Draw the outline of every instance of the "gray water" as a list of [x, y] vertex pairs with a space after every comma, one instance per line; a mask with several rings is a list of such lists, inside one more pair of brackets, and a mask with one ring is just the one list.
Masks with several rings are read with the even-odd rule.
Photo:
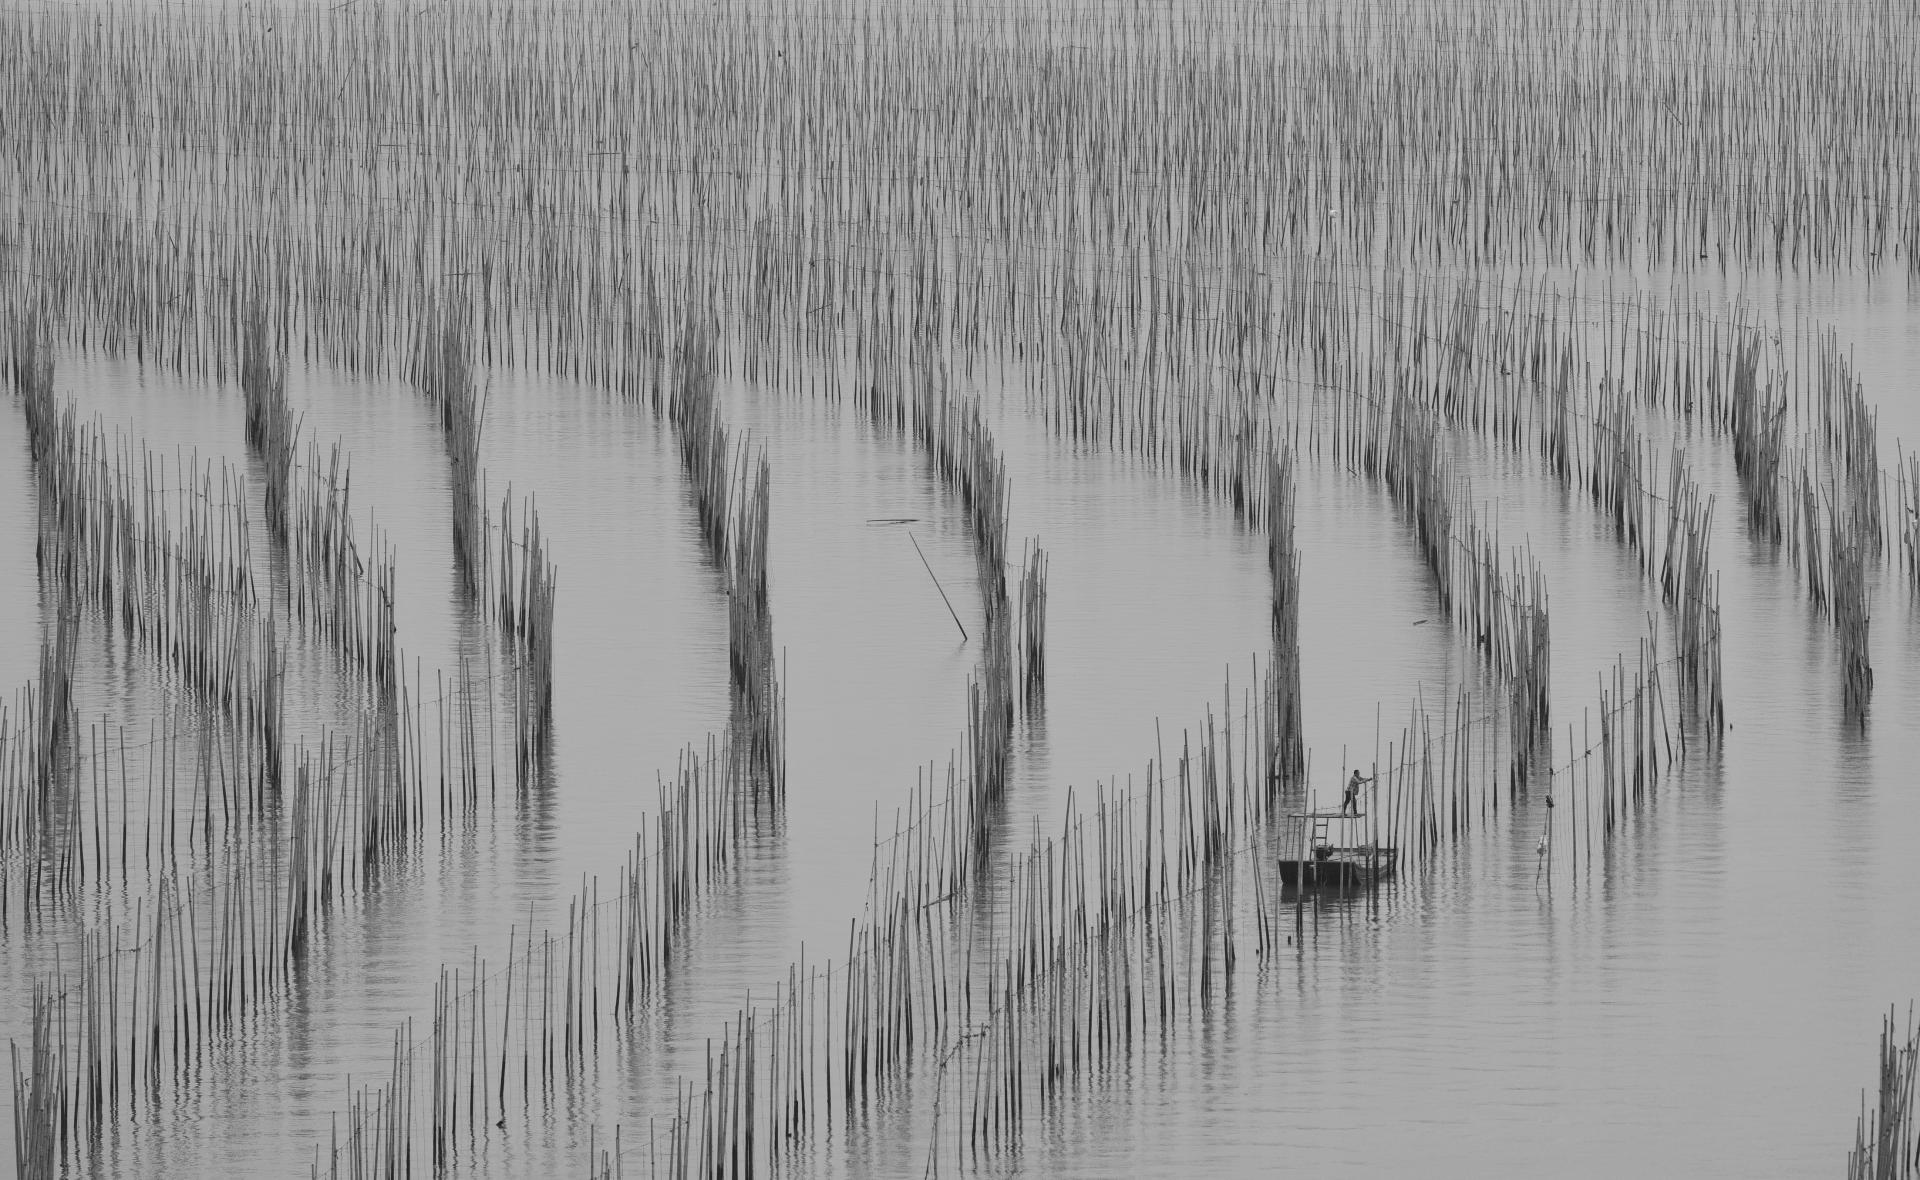
[[[1261, 965], [1245, 953], [1226, 1002], [1194, 1032], [1081, 1093], [1058, 1119], [1030, 1130], [1011, 1169], [1038, 1175], [1260, 1174], [1308, 1168], [1341, 1174], [1794, 1176], [1838, 1173], [1887, 1006], [1920, 992], [1913, 900], [1920, 888], [1915, 616], [1897, 564], [1875, 572], [1872, 712], [1863, 731], [1842, 719], [1835, 642], [1784, 558], [1747, 535], [1727, 443], [1695, 440], [1693, 475], [1714, 498], [1729, 727], [1723, 749], [1690, 751], [1593, 875], [1544, 889], [1535, 878], [1539, 815], [1525, 803], [1395, 885], [1379, 908], [1326, 906], [1296, 948]], [[505, 371], [490, 373], [484, 459], [491, 491], [534, 495], [558, 570], [555, 776], [530, 798], [503, 797], [469, 828], [439, 837], [337, 929], [318, 969], [293, 1001], [253, 1023], [191, 1088], [122, 1134], [107, 1175], [303, 1174], [353, 1085], [384, 1076], [396, 1025], [425, 1019], [437, 969], [504, 955], [510, 929], [559, 923], [584, 878], [609, 882], [679, 751], [726, 724], [726, 610], [666, 424], [594, 390]], [[505, 1176], [585, 1155], [588, 1126], [644, 1128], [751, 988], [767, 989], [794, 960], [839, 954], [865, 898], [872, 838], [886, 833], [920, 775], [942, 775], [961, 734], [977, 642], [963, 642], [908, 534], [977, 641], [971, 541], [959, 509], [910, 440], [878, 435], [851, 410], [731, 383], [721, 399], [729, 424], [766, 446], [773, 475], [770, 586], [788, 693], [788, 807], [781, 837], [750, 848], [737, 876], [707, 900], [688, 968], [655, 1013], [643, 1067], [546, 1117], [533, 1143], [491, 1141], [474, 1170]], [[1268, 640], [1265, 542], [1202, 492], [1126, 457], [1074, 449], [1023, 412], [1019, 391], [980, 377], [1012, 483], [1012, 538], [1039, 534], [1052, 554], [1045, 721], [1020, 735], [1008, 826], [1058, 823], [1071, 791], [1137, 774], [1230, 691], [1242, 693]], [[1407, 526], [1376, 484], [1324, 461], [1299, 471], [1303, 683], [1314, 780], [1324, 790], [1396, 733], [1417, 693], [1437, 702], [1479, 671], [1442, 612]], [[426, 684], [461, 651], [447, 522], [446, 464], [430, 407], [410, 388], [306, 369], [288, 383], [308, 436], [351, 452], [355, 512], [383, 528], [399, 554], [398, 641]], [[1556, 752], [1659, 603], [1608, 523], [1519, 455], [1461, 438], [1454, 452], [1508, 542], [1530, 544], [1552, 591]], [[1771, 316], [1811, 315], [1852, 340], [1890, 465], [1894, 438], [1920, 439], [1920, 319], [1905, 288], [1821, 283], [1745, 286]], [[161, 451], [187, 447], [245, 465], [239, 392], [106, 359], [62, 355], [55, 388]], [[32, 678], [41, 634], [24, 431], [16, 411], [0, 420], [0, 685]], [[23, 1038], [26, 986], [70, 942], [57, 927], [0, 930], [0, 1040]], [[93, 644], [82, 651], [82, 698], [145, 727], [155, 691]], [[849, 1174], [899, 1175], [925, 1167], [925, 1143], [874, 1140], [822, 1157]], [[319, 693], [294, 720], [309, 735], [332, 720]]]

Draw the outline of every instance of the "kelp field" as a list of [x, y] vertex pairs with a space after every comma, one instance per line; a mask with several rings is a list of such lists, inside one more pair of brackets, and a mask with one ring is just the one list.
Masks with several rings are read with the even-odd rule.
[[1917, 1037], [1888, 1005], [1917, 994], [1920, 687], [1920, 11], [1882, 3], [1073, 3], [908, 5], [738, 0], [697, 8], [595, 0], [55, 1], [0, 12], [0, 1035], [11, 1044], [4, 1121], [21, 1178], [189, 1175], [683, 1177], [1361, 1173], [1913, 1176]]

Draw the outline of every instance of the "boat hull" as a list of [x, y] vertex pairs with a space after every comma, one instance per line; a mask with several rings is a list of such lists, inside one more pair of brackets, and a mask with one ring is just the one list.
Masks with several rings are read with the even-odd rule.
[[1334, 849], [1326, 854], [1307, 859], [1282, 859], [1277, 863], [1283, 886], [1319, 888], [1353, 888], [1374, 884], [1391, 876], [1397, 864], [1397, 848], [1375, 848], [1371, 849]]

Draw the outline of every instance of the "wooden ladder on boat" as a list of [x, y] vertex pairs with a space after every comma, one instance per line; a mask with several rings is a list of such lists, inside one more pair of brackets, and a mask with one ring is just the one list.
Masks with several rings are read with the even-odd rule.
[[1330, 829], [1329, 819], [1323, 815], [1314, 815], [1312, 831], [1309, 843], [1309, 852], [1329, 843]]

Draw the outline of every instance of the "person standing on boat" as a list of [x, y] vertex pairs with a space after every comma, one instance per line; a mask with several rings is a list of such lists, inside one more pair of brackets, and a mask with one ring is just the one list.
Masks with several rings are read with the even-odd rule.
[[1360, 790], [1365, 783], [1372, 781], [1370, 777], [1363, 777], [1356, 767], [1343, 793], [1341, 808], [1341, 815], [1358, 815]]

